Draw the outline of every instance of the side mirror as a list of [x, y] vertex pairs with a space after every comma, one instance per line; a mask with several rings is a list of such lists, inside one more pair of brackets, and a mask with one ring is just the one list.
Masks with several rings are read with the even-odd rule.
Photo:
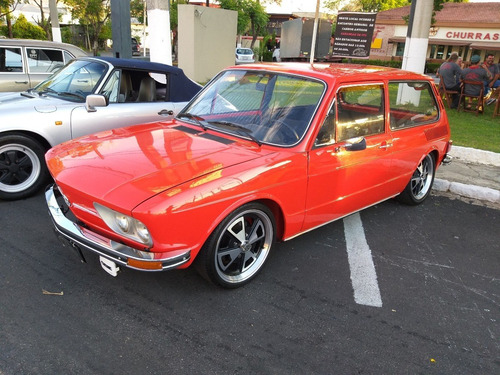
[[92, 94], [93, 95], [88, 95], [86, 98], [85, 105], [87, 112], [95, 112], [97, 111], [96, 107], [106, 107], [108, 104], [106, 97], [102, 95]]
[[334, 151], [339, 152], [341, 148], [343, 148], [347, 151], [358, 151], [365, 150], [367, 146], [366, 143], [366, 139], [363, 137], [356, 137], [358, 138], [353, 138], [346, 141], [345, 142], [338, 145]]

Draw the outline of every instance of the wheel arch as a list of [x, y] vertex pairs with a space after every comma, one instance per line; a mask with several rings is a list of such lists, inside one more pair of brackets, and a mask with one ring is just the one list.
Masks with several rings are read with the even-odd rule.
[[2, 132], [0, 133], [0, 137], [8, 136], [12, 135], [23, 136], [33, 139], [43, 147], [45, 151], [47, 151], [52, 147], [50, 144], [44, 137], [37, 133], [23, 130], [14, 130], [12, 131], [8, 131]]

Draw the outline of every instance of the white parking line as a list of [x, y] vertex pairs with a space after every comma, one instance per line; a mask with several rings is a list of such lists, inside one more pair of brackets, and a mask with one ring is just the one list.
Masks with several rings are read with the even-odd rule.
[[364, 230], [359, 213], [356, 213], [344, 218], [344, 229], [352, 283], [354, 291], [354, 296], [355, 302], [359, 304], [377, 307], [382, 307], [382, 302], [375, 269], [371, 252], [366, 240]]

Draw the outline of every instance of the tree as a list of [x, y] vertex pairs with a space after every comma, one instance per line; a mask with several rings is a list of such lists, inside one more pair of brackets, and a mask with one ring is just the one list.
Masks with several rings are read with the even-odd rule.
[[101, 33], [107, 21], [109, 20], [111, 12], [109, 0], [63, 0], [71, 9], [73, 19], [77, 19], [85, 31], [89, 48], [93, 51], [94, 55], [97, 55], [99, 46], [99, 40], [102, 40]]
[[31, 39], [46, 40], [47, 38], [45, 32], [42, 28], [27, 21], [27, 20], [23, 14], [21, 14], [16, 21], [12, 26], [12, 32], [14, 38], [27, 39]]
[[40, 10], [40, 18], [34, 20], [38, 26], [40, 26], [45, 32], [46, 33], [47, 39], [52, 40], [51, 26], [51, 22], [50, 17], [48, 18], [45, 17], [44, 6], [44, 0], [33, 0], [33, 2], [37, 5]]
[[4, 17], [5, 15], [7, 25], [7, 29], [5, 33], [4, 34], [10, 38], [13, 38], [12, 27], [12, 18], [11, 16], [14, 11], [19, 3], [20, 3], [20, 0], [0, 0], [0, 18]]
[[259, 0], [219, 0], [220, 7], [224, 9], [233, 10], [238, 12], [238, 19], [237, 32], [239, 36], [249, 31], [252, 36], [252, 40], [250, 48], [253, 48], [258, 35], [264, 33], [269, 17]]

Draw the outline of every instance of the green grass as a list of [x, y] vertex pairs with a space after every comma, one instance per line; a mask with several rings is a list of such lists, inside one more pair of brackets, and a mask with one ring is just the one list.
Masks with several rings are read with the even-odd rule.
[[454, 145], [468, 147], [495, 152], [500, 153], [500, 116], [492, 117], [494, 107], [495, 103], [489, 106], [485, 106], [485, 112], [477, 116], [473, 113], [461, 112], [457, 112], [457, 110], [447, 109], [447, 112], [451, 130], [451, 137]]

